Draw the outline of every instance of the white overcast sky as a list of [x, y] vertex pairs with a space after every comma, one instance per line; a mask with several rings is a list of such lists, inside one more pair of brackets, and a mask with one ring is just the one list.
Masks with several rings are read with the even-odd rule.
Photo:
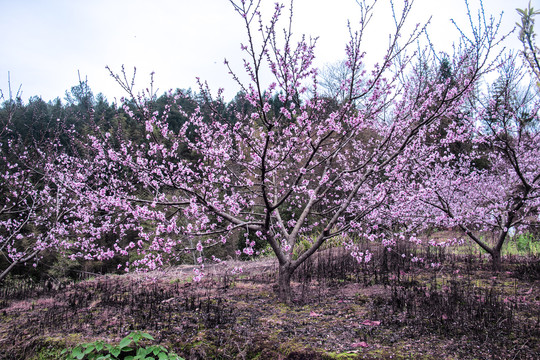
[[[137, 66], [137, 86], [144, 87], [148, 85], [150, 72], [155, 71], [155, 83], [161, 93], [172, 88], [196, 88], [195, 77], [207, 80], [212, 89], [225, 88], [225, 95], [229, 100], [239, 89], [231, 80], [223, 63], [224, 57], [240, 72], [242, 66], [240, 44], [246, 40], [242, 19], [236, 14], [228, 0], [0, 0], [0, 87], [7, 96], [9, 71], [13, 92], [21, 85], [24, 101], [35, 94], [47, 101], [57, 97], [64, 98], [65, 91], [78, 83], [78, 72], [87, 79], [95, 95], [101, 91], [110, 101], [125, 95], [105, 69], [106, 64], [118, 71], [123, 63], [128, 71]], [[359, 17], [359, 8], [354, 0], [295, 0], [293, 33], [319, 37], [316, 64], [320, 66], [343, 59], [345, 46], [348, 38], [347, 19], [355, 26]], [[437, 47], [449, 49], [451, 42], [457, 40], [457, 33], [451, 22], [451, 17], [468, 30], [464, 0], [416, 0], [408, 22], [412, 25], [426, 21], [433, 16], [429, 30], [432, 39]], [[368, 60], [377, 61], [376, 56], [387, 41], [392, 23], [387, 5], [390, 0], [379, 0], [378, 9], [368, 31]], [[515, 7], [525, 8], [529, 0], [484, 0], [485, 13], [499, 16], [503, 10], [502, 30], [509, 31], [519, 19]], [[521, 48], [515, 32], [507, 45], [517, 50]], [[271, 10], [274, 0], [262, 0], [263, 5]], [[471, 8], [478, 9], [479, 0], [470, 0]], [[532, 0], [533, 7], [540, 8], [540, 0]], [[402, 0], [395, 0], [396, 6], [401, 8]], [[286, 11], [281, 24], [286, 25]]]

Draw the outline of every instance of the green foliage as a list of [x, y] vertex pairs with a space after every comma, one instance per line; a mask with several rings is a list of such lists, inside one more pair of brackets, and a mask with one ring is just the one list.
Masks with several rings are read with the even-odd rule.
[[55, 279], [61, 280], [70, 279], [77, 279], [77, 272], [81, 270], [81, 266], [79, 262], [75, 260], [71, 260], [70, 258], [66, 257], [56, 257], [53, 263], [48, 271], [48, 275], [49, 275]]
[[534, 11], [534, 7], [531, 7], [531, 3], [529, 1], [528, 7], [524, 9], [516, 9], [519, 14], [520, 14], [521, 18], [521, 24], [516, 22], [516, 24], [520, 30], [519, 37], [521, 42], [525, 42], [528, 36], [534, 35], [534, 21], [533, 16], [540, 14], [540, 11]]
[[302, 237], [296, 244], [293, 250], [293, 259], [296, 259], [302, 254], [306, 251], [311, 248], [312, 244], [312, 241], [305, 237]]
[[62, 353], [60, 352], [64, 350], [57, 348], [46, 348], [44, 349], [43, 349], [33, 356], [30, 360], [43, 360], [58, 359], [62, 359]]
[[540, 253], [540, 242], [534, 239], [534, 235], [526, 233], [518, 235], [515, 239], [515, 245], [518, 253], [523, 254], [536, 254]]
[[155, 340], [150, 334], [138, 331], [134, 331], [125, 337], [116, 345], [107, 344], [102, 341], [97, 341], [89, 343], [81, 344], [70, 350], [66, 349], [62, 351], [62, 355], [67, 356], [65, 360], [94, 360], [119, 359], [126, 360], [185, 360], [174, 353], [170, 352], [164, 347], [160, 345], [153, 345], [144, 347], [139, 343], [144, 340]]
[[534, 16], [540, 14], [540, 10], [536, 12], [529, 1], [528, 7], [524, 9], [516, 9], [521, 18], [521, 23], [515, 23], [520, 30], [519, 35], [519, 39], [523, 45], [523, 49], [522, 54], [526, 61], [529, 65], [530, 69], [537, 78], [537, 84], [540, 88], [540, 60], [538, 57], [540, 53], [540, 49], [536, 46], [535, 42], [534, 23]]
[[502, 250], [502, 255], [533, 256], [540, 256], [540, 242], [534, 234], [528, 233], [522, 233], [524, 234], [519, 234], [505, 243]]

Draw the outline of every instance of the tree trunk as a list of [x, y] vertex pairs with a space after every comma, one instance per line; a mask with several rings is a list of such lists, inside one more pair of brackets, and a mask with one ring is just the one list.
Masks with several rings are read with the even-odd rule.
[[485, 251], [491, 256], [492, 260], [492, 265], [493, 271], [499, 271], [501, 267], [501, 250], [505, 240], [507, 232], [502, 233], [499, 238], [497, 245], [493, 247], [491, 247], [473, 234], [472, 232], [465, 227], [460, 225], [460, 227], [463, 231], [466, 234]]
[[493, 271], [500, 271], [501, 269], [501, 252], [500, 250], [494, 249], [490, 254], [492, 258], [492, 265]]
[[286, 303], [290, 303], [292, 299], [291, 286], [291, 278], [293, 271], [289, 264], [279, 266], [278, 283], [278, 296], [279, 300]]

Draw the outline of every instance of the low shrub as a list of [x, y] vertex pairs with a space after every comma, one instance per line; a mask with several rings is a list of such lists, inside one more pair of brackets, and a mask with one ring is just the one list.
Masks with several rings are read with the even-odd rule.
[[152, 345], [144, 347], [140, 343], [143, 339], [150, 340], [155, 340], [150, 334], [138, 331], [134, 331], [125, 337], [116, 345], [107, 344], [100, 340], [93, 342], [79, 345], [72, 349], [66, 349], [61, 352], [66, 356], [66, 360], [157, 360], [185, 360], [174, 353], [170, 352], [164, 347], [160, 345]]

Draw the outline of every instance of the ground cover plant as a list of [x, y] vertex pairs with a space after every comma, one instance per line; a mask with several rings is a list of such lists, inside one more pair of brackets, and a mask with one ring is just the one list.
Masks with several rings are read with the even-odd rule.
[[95, 360], [117, 359], [134, 360], [151, 360], [155, 359], [164, 360], [184, 360], [174, 353], [170, 353], [167, 349], [159, 345], [153, 345], [144, 347], [140, 344], [142, 340], [155, 340], [150, 334], [136, 331], [129, 334], [120, 341], [118, 345], [111, 345], [98, 340], [94, 342], [78, 345], [72, 349], [66, 349], [62, 350], [61, 355], [65, 355], [67, 360], [80, 360], [84, 359]]

